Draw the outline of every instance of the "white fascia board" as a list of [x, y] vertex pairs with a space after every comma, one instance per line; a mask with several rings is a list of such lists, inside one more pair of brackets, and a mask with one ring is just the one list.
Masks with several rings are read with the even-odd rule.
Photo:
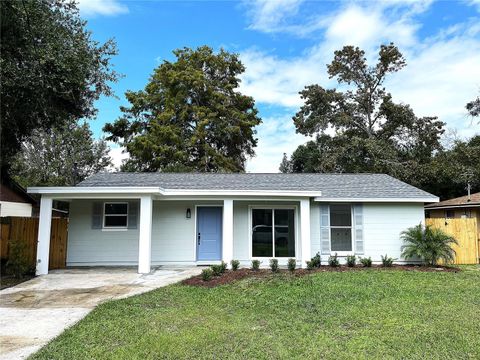
[[72, 194], [140, 194], [158, 194], [162, 191], [160, 187], [31, 187], [27, 188], [27, 193], [38, 194], [50, 194], [54, 195], [59, 194], [63, 195]]
[[439, 197], [431, 198], [329, 198], [315, 197], [314, 200], [316, 202], [357, 202], [388, 203], [426, 203], [439, 202]]
[[143, 194], [162, 195], [167, 197], [172, 196], [261, 196], [297, 197], [309, 197], [322, 196], [320, 191], [313, 192], [311, 191], [256, 190], [218, 190], [196, 189], [172, 189], [166, 190], [159, 187], [29, 187], [27, 190], [28, 193], [50, 195], [79, 195], [112, 194], [134, 195]]
[[293, 197], [316, 197], [321, 196], [321, 191], [310, 191], [278, 190], [221, 190], [187, 189], [189, 190], [181, 189], [167, 189], [169, 190], [164, 190], [160, 193], [165, 196], [203, 196], [207, 195], [214, 196], [270, 196]]
[[450, 209], [452, 210], [466, 208], [480, 208], [480, 204], [478, 203], [472, 203], [474, 204], [466, 205], [453, 205], [447, 206], [429, 207], [425, 206], [425, 210], [435, 210]]

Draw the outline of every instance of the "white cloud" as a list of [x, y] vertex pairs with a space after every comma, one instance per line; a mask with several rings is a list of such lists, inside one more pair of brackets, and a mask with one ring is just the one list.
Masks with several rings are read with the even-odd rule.
[[85, 16], [94, 16], [98, 15], [111, 16], [127, 13], [129, 12], [128, 7], [117, 0], [77, 0], [78, 6], [82, 15]]
[[249, 8], [248, 12], [252, 20], [252, 24], [248, 28], [265, 32], [275, 32], [279, 28], [283, 27], [286, 19], [287, 18], [296, 14], [303, 0], [258, 0], [254, 1], [246, 1], [244, 5]]
[[[242, 78], [241, 91], [254, 97], [258, 103], [285, 110], [286, 115], [280, 119], [266, 118], [258, 130], [259, 145], [256, 151], [258, 155], [248, 163], [248, 171], [277, 171], [283, 152], [291, 153], [297, 146], [307, 140], [295, 132], [291, 117], [303, 103], [297, 93], [306, 85], [318, 83], [325, 87], [335, 86], [335, 81], [328, 79], [325, 65], [332, 60], [334, 51], [348, 44], [359, 46], [367, 51], [367, 57], [371, 64], [375, 63], [379, 44], [393, 41], [407, 57], [407, 67], [387, 80], [386, 87], [392, 94], [395, 101], [410, 104], [418, 116], [437, 116], [447, 124], [447, 128], [456, 128], [460, 136], [470, 137], [480, 130], [466, 115], [465, 104], [477, 95], [480, 88], [480, 24], [476, 18], [438, 31], [436, 35], [422, 40], [417, 35], [422, 24], [417, 23], [413, 14], [423, 11], [429, 6], [429, 1], [414, 5], [404, 1], [386, 2], [387, 5], [372, 6], [368, 3], [350, 3], [338, 12], [322, 17], [321, 24], [324, 28], [322, 39], [298, 57], [285, 59], [272, 52], [263, 51], [257, 48], [241, 52], [241, 58], [247, 68]], [[276, 134], [275, 128], [285, 121], [292, 127]], [[391, 10], [394, 3], [396, 7], [393, 16]], [[311, 22], [304, 27], [312, 27]]]
[[109, 155], [112, 159], [113, 166], [108, 170], [114, 171], [118, 171], [123, 161], [129, 157], [128, 153], [123, 153], [124, 148], [123, 147], [119, 147], [115, 144], [110, 142], [109, 143], [110, 148]]
[[295, 129], [290, 115], [278, 115], [280, 116], [264, 118], [262, 124], [257, 128], [258, 132], [258, 145], [255, 150], [257, 155], [253, 158], [248, 160], [246, 167], [247, 172], [275, 173], [279, 173], [279, 166], [284, 153], [290, 154], [300, 145], [306, 142], [308, 138], [302, 135], [295, 133]]

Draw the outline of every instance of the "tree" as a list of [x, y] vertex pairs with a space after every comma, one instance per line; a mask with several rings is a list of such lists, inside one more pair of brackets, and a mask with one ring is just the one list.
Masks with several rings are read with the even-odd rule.
[[[352, 46], [346, 46], [341, 50], [335, 52], [333, 61], [327, 67], [330, 78], [336, 78], [340, 88], [336, 89], [326, 89], [319, 85], [310, 85], [300, 92], [304, 104], [293, 118], [297, 132], [310, 136], [316, 135], [316, 139], [298, 148], [292, 155], [291, 161], [293, 171], [377, 172], [387, 173], [419, 186], [424, 179], [418, 176], [418, 171], [429, 163], [434, 153], [441, 149], [440, 138], [445, 124], [434, 117], [416, 117], [412, 109], [407, 105], [393, 102], [391, 94], [387, 92], [383, 85], [388, 75], [400, 71], [406, 64], [404, 57], [394, 44], [380, 46], [377, 63], [374, 67], [367, 64], [364, 51]], [[326, 134], [327, 129], [333, 130], [333, 135]]]
[[405, 244], [402, 248], [402, 252], [401, 256], [406, 259], [419, 258], [423, 260], [427, 265], [434, 266], [442, 259], [446, 264], [454, 261], [455, 252], [452, 248], [453, 244], [459, 245], [458, 244], [457, 240], [440, 229], [427, 226], [424, 227], [420, 224], [409, 228], [401, 233], [401, 238]]
[[289, 161], [286, 153], [283, 153], [283, 156], [281, 164], [280, 162], [279, 171], [282, 173], [291, 173], [292, 171], [291, 165], [290, 161]]
[[177, 61], [171, 62], [166, 61], [155, 70], [144, 90], [136, 92], [129, 91], [125, 94], [131, 106], [122, 108], [123, 115], [112, 124], [106, 124], [104, 131], [111, 134], [106, 138], [125, 146], [130, 157], [123, 166], [124, 171], [161, 171], [236, 172], [243, 171], [247, 157], [254, 155], [254, 148], [257, 143], [254, 129], [261, 121], [257, 114], [253, 99], [238, 92], [239, 76], [245, 69], [237, 55], [221, 50], [216, 54], [207, 45], [194, 49], [184, 48], [173, 51]]
[[467, 102], [466, 108], [469, 113], [472, 117], [476, 117], [480, 116], [480, 97], [477, 97], [476, 99], [468, 103]]
[[92, 132], [86, 122], [79, 124], [73, 122], [62, 127], [49, 130], [35, 130], [30, 139], [22, 144], [22, 149], [14, 159], [11, 171], [15, 180], [24, 186], [72, 186], [89, 176], [111, 166], [111, 160], [108, 154], [109, 148], [104, 140], [94, 140]]
[[117, 80], [118, 74], [111, 69], [111, 57], [117, 53], [115, 44], [111, 39], [102, 45], [91, 39], [91, 33], [85, 29], [86, 22], [81, 20], [75, 2], [64, 0], [24, 0], [20, 1], [0, 1], [1, 23], [0, 67], [1, 71], [1, 164], [2, 170], [8, 170], [11, 159], [21, 147], [21, 143], [30, 136], [35, 129], [47, 129], [57, 126], [62, 126], [76, 120], [95, 116], [96, 111], [94, 103], [101, 95], [111, 96], [112, 92], [108, 82]]

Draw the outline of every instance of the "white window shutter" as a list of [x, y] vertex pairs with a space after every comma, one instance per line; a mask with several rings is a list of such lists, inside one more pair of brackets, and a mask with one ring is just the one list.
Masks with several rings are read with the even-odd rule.
[[330, 250], [331, 246], [330, 245], [330, 210], [328, 204], [322, 204], [320, 207], [320, 235], [321, 253], [330, 255], [331, 251]]
[[103, 224], [103, 203], [101, 202], [93, 202], [92, 209], [92, 229], [101, 229]]
[[130, 201], [128, 207], [128, 229], [137, 229], [138, 218], [139, 214], [139, 201]]
[[355, 250], [355, 254], [359, 255], [364, 254], [364, 242], [363, 219], [363, 204], [355, 204], [353, 208], [354, 212], [354, 228]]

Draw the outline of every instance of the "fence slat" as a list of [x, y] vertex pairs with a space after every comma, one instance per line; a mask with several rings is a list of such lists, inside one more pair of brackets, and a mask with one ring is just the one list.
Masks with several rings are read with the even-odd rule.
[[453, 236], [458, 242], [458, 245], [453, 245], [452, 247], [456, 253], [454, 264], [477, 264], [479, 260], [479, 240], [477, 236], [477, 222], [476, 218], [455, 218], [451, 219], [437, 218], [426, 219], [426, 224], [442, 230], [448, 234]]

